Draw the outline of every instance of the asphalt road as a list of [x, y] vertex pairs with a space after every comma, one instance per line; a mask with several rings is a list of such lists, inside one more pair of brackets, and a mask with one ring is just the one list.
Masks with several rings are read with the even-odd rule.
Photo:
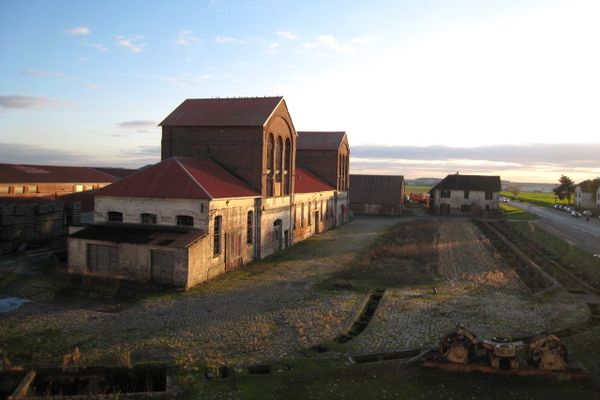
[[577, 246], [594, 254], [600, 254], [600, 218], [592, 218], [588, 221], [583, 217], [574, 217], [564, 211], [534, 205], [527, 203], [512, 201], [510, 204], [530, 212], [537, 214], [540, 218], [535, 222], [551, 233], [561, 237]]

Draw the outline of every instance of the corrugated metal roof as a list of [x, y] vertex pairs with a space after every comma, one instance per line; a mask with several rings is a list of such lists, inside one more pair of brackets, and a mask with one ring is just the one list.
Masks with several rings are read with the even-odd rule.
[[342, 131], [328, 132], [330, 131], [298, 131], [297, 150], [328, 150], [337, 151], [345, 137], [346, 133]]
[[260, 195], [224, 168], [213, 161], [180, 157], [173, 157], [143, 169], [111, 185], [105, 187], [97, 191], [97, 195], [104, 196], [163, 198], [181, 198], [204, 199], [242, 197], [256, 197]]
[[404, 180], [403, 176], [395, 175], [350, 175], [349, 199], [351, 203], [382, 204], [387, 204], [394, 205], [403, 203], [402, 192], [402, 187]]
[[437, 190], [459, 190], [482, 191], [488, 191], [497, 192], [501, 191], [501, 181], [500, 176], [470, 175], [451, 174], [447, 176], [435, 186], [431, 190], [430, 192]]
[[307, 193], [327, 191], [333, 191], [336, 189], [331, 186], [307, 169], [300, 167], [296, 167], [295, 186], [295, 193]]
[[26, 164], [0, 164], [0, 183], [108, 183], [116, 181], [116, 177], [90, 167], [36, 165]]
[[69, 236], [78, 239], [95, 240], [116, 243], [127, 243], [180, 248], [184, 248], [195, 242], [202, 237], [206, 235], [206, 231], [179, 227], [175, 227], [155, 225], [149, 226], [139, 225], [116, 224], [112, 225], [91, 225]]
[[187, 99], [168, 116], [161, 122], [160, 126], [263, 126], [279, 104], [284, 98], [280, 96], [278, 97], [227, 98], [199, 99]]

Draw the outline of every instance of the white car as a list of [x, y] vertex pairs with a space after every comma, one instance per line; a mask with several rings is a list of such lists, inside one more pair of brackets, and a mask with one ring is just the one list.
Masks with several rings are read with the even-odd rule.
[[576, 211], [572, 211], [571, 214], [572, 216], [576, 217], [580, 217], [583, 215], [580, 212]]
[[586, 210], [582, 212], [582, 215], [587, 217], [592, 216], [592, 212], [588, 210]]

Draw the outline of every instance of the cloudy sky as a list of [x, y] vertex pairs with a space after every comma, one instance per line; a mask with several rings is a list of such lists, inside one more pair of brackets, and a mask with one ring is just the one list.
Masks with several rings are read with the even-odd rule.
[[503, 179], [534, 182], [554, 182], [562, 172], [578, 181], [600, 175], [600, 1], [505, 0], [339, 1], [316, 2], [310, 1], [29, 1], [0, 1], [0, 162], [138, 166], [159, 160], [160, 132], [156, 125], [187, 97], [284, 95], [297, 130], [347, 130], [352, 148], [351, 172], [403, 174], [410, 178], [460, 173], [502, 174]]

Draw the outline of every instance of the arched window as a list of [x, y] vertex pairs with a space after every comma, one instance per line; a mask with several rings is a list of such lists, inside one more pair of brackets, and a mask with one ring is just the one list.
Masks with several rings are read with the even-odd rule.
[[250, 244], [249, 245], [253, 243], [254, 227], [254, 222], [253, 211], [248, 211], [247, 216], [247, 244]]
[[144, 224], [156, 224], [157, 222], [157, 218], [156, 214], [146, 213], [142, 213], [141, 216], [141, 223]]
[[177, 226], [193, 227], [194, 225], [194, 220], [192, 216], [184, 215], [177, 215], [176, 218], [176, 222]]
[[213, 256], [217, 256], [222, 253], [221, 252], [221, 239], [222, 221], [222, 217], [217, 215], [214, 219], [213, 234]]
[[273, 196], [273, 178], [274, 170], [273, 166], [274, 158], [274, 139], [272, 134], [270, 132], [267, 145], [267, 162], [266, 166], [267, 170], [266, 185], [266, 196]]
[[281, 193], [282, 169], [283, 147], [282, 138], [279, 136], [276, 141], [275, 150], [275, 182], [278, 183], [275, 187], [275, 195], [280, 197]]
[[122, 223], [123, 221], [123, 215], [121, 212], [113, 211], [109, 211], [108, 214], [108, 222], [113, 223]]
[[349, 183], [350, 185], [349, 178], [349, 154], [347, 154], [346, 157], [346, 185], [345, 190], [349, 190]]
[[337, 186], [338, 190], [341, 190], [342, 186], [342, 173], [343, 175], [342, 166], [342, 157], [341, 153], [338, 157], [338, 169], [337, 167], [338, 173], [338, 179]]
[[291, 169], [291, 142], [289, 138], [285, 140], [284, 157], [283, 177], [284, 191], [284, 195], [290, 195]]

